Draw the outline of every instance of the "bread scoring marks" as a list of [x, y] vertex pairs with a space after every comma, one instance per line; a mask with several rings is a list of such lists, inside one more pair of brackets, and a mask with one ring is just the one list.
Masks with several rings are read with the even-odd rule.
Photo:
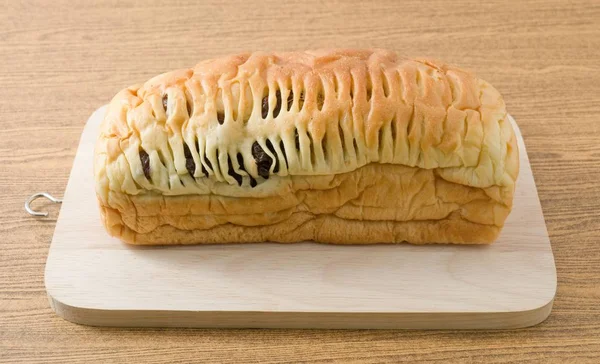
[[[372, 162], [400, 164], [425, 168], [460, 166], [470, 160], [464, 153], [481, 149], [483, 121], [472, 119], [471, 114], [483, 115], [479, 109], [484, 101], [478, 100], [480, 91], [471, 76], [444, 66], [436, 66], [417, 61], [403, 60], [386, 51], [365, 52], [332, 51], [328, 53], [284, 54], [256, 53], [203, 62], [192, 70], [178, 71], [157, 77], [135, 92], [135, 109], [150, 108], [147, 119], [136, 116], [125, 122], [141, 139], [140, 162], [143, 174], [154, 189], [175, 194], [198, 193], [188, 181], [194, 181], [197, 187], [226, 183], [236, 187], [258, 187], [275, 176], [336, 174], [350, 171]], [[442, 136], [435, 135], [435, 123], [445, 123], [453, 104], [459, 112], [476, 111], [460, 118], [460, 126], [442, 127]], [[178, 186], [179, 176], [186, 176], [184, 189]], [[458, 130], [458, 136], [447, 134], [445, 130]], [[504, 111], [502, 104], [490, 106]], [[159, 174], [152, 170], [162, 168]]]
[[212, 164], [208, 158], [208, 157], [205, 150], [204, 149], [203, 158], [202, 168], [202, 172], [207, 178], [209, 175], [209, 171], [212, 172]]
[[[279, 115], [281, 111], [282, 106], [281, 93], [278, 89], [275, 93], [275, 98], [276, 100], [275, 105], [273, 109], [273, 118], [277, 118]], [[269, 104], [269, 95], [267, 95], [262, 98], [261, 107], [261, 115], [263, 119], [266, 119], [269, 114], [270, 109]], [[289, 104], [289, 98], [288, 100], [288, 106]]]
[[232, 160], [230, 155], [228, 155], [228, 175], [234, 178], [240, 187], [242, 185], [243, 179], [241, 175], [236, 172], [233, 165]]

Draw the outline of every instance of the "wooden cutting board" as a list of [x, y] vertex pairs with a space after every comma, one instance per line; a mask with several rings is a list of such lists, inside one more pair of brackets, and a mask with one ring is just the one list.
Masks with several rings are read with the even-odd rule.
[[509, 328], [532, 326], [542, 321], [550, 314], [556, 289], [556, 274], [553, 256], [535, 184], [521, 135], [518, 132], [521, 166], [513, 210], [498, 241], [489, 246], [409, 245], [338, 246], [304, 243], [286, 245], [273, 243], [163, 247], [131, 247], [107, 235], [100, 221], [93, 181], [93, 150], [98, 128], [105, 111], [104, 107], [94, 112], [85, 126], [69, 180], [46, 264], [45, 283], [52, 308], [65, 319], [82, 324], [105, 326], [345, 328]]

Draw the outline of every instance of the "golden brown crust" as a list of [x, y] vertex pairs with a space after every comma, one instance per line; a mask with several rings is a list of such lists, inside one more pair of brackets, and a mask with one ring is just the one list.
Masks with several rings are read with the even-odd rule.
[[[470, 243], [490, 243], [496, 236], [511, 209], [494, 199], [494, 190], [474, 188], [449, 182], [438, 176], [436, 171], [399, 165], [371, 163], [352, 172], [331, 176], [293, 176], [279, 194], [260, 198], [250, 197], [230, 197], [213, 195], [169, 196], [157, 195], [131, 195], [115, 192], [109, 193], [109, 205], [102, 205], [103, 218], [111, 233], [130, 243], [139, 244], [159, 244], [169, 241], [174, 243], [249, 242], [265, 241], [286, 242], [308, 240], [332, 243], [369, 243], [409, 241], [413, 243], [439, 242]], [[224, 236], [238, 238], [228, 240]]]
[[[518, 151], [502, 98], [492, 86], [457, 68], [433, 61], [404, 59], [391, 52], [379, 50], [328, 50], [297, 53], [251, 53], [200, 62], [195, 68], [162, 74], [141, 85], [123, 90], [112, 100], [98, 140], [95, 160], [96, 190], [108, 231], [135, 244], [314, 240], [334, 243], [415, 242], [491, 242], [499, 232], [511, 208], [515, 182], [518, 172]], [[253, 149], [257, 148], [269, 162], [265, 171]]]

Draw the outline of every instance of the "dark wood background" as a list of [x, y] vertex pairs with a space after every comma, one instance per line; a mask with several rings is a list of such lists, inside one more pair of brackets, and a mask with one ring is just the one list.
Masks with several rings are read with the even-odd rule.
[[[243, 2], [205, 1], [201, 2], [136, 1], [91, 2], [54, 0], [32, 2], [2, 1], [0, 8], [0, 363], [32, 362], [55, 363], [88, 362], [186, 362], [194, 360], [222, 362], [405, 362], [600, 362], [600, 112], [600, 2], [555, 0], [478, 2], [414, 1], [326, 1], [322, 0]], [[556, 259], [559, 287], [551, 318], [537, 327], [512, 331], [353, 331], [126, 329], [94, 328], [75, 325], [58, 318], [49, 307], [43, 283], [44, 266], [59, 207], [38, 203], [51, 211], [51, 218], [37, 220], [24, 213], [23, 204], [28, 195], [41, 190], [60, 196], [64, 191], [82, 128], [91, 112], [108, 101], [121, 88], [175, 68], [191, 66], [202, 59], [244, 50], [293, 50], [319, 47], [380, 47], [393, 49], [410, 56], [430, 56], [468, 68], [497, 87], [505, 98], [509, 111], [520, 125], [528, 149]]]

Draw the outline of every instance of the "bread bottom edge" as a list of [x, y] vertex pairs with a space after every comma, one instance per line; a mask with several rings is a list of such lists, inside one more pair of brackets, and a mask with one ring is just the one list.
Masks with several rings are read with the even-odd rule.
[[310, 242], [346, 245], [386, 244], [393, 243], [428, 244], [442, 243], [449, 244], [491, 244], [496, 240], [502, 227], [474, 223], [463, 219], [455, 212], [446, 218], [438, 220], [404, 221], [381, 221], [344, 219], [331, 215], [314, 215], [308, 212], [296, 214], [293, 219], [270, 225], [254, 226], [243, 226], [231, 224], [220, 225], [207, 230], [184, 230], [168, 225], [162, 225], [147, 233], [138, 233], [120, 222], [119, 211], [105, 206], [101, 206], [101, 214], [108, 232], [112, 235], [131, 245], [184, 245], [209, 244], [254, 243], [264, 242], [281, 243]]

